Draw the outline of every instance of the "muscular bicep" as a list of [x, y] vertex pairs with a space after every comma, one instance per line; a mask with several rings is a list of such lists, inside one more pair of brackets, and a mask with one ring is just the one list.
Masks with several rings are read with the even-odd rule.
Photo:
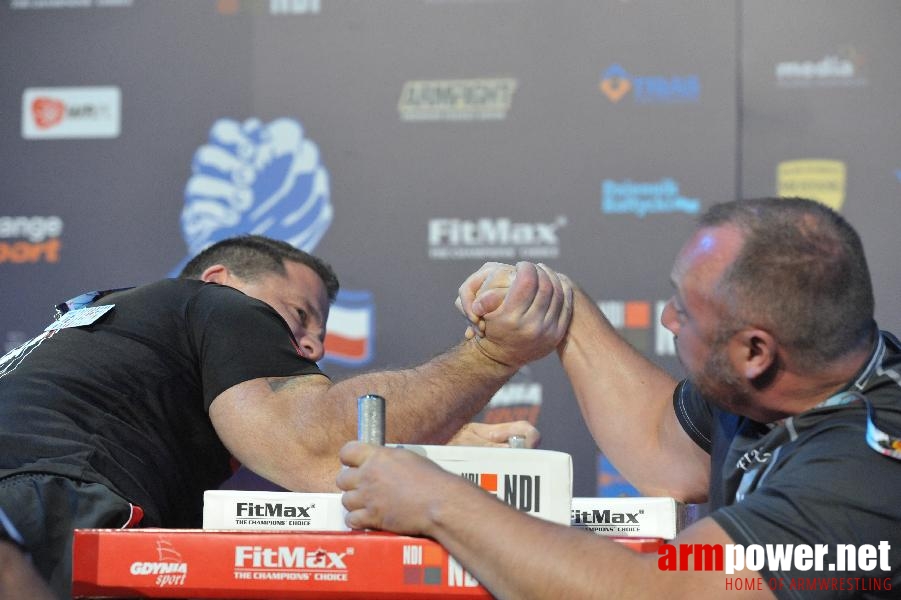
[[338, 468], [337, 452], [342, 443], [353, 437], [340, 408], [326, 398], [331, 382], [323, 375], [304, 375], [292, 377], [257, 378], [230, 387], [214, 399], [209, 410], [210, 419], [222, 442], [237, 460], [259, 475], [285, 488], [300, 491], [330, 491], [334, 489], [334, 475]]

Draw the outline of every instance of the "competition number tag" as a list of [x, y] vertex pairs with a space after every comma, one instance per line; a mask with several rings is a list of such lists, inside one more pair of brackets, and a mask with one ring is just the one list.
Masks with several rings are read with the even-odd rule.
[[74, 309], [64, 313], [56, 320], [46, 327], [44, 331], [51, 331], [74, 327], [89, 325], [93, 323], [113, 308], [115, 304], [106, 305], [80, 308]]

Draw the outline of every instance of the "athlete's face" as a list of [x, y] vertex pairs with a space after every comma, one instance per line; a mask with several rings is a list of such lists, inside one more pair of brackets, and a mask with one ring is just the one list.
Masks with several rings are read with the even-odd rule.
[[243, 292], [268, 304], [279, 313], [289, 326], [297, 341], [301, 355], [313, 361], [319, 361], [324, 356], [324, 344], [329, 307], [328, 298], [324, 283], [312, 269], [303, 264], [291, 261], [285, 261], [285, 275], [269, 273], [248, 281], [232, 276], [233, 280], [228, 284]]
[[728, 331], [728, 323], [724, 322], [725, 309], [715, 291], [716, 285], [736, 256], [742, 242], [740, 232], [733, 227], [714, 227], [698, 230], [680, 252], [676, 259], [671, 276], [675, 292], [668, 301], [661, 316], [661, 323], [673, 333], [678, 356], [692, 381], [702, 394], [726, 407], [737, 411], [748, 402], [748, 384], [729, 361], [727, 347], [730, 336], [722, 334]]

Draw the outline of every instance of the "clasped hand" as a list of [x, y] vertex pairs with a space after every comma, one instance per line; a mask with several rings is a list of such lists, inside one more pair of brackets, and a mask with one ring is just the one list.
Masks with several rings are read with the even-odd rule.
[[471, 339], [485, 355], [501, 363], [512, 366], [520, 366], [544, 356], [554, 350], [565, 335], [572, 316], [573, 298], [572, 284], [568, 278], [539, 263], [519, 262], [515, 266], [490, 261], [467, 278], [459, 288], [456, 305], [470, 323], [466, 333], [467, 339]]

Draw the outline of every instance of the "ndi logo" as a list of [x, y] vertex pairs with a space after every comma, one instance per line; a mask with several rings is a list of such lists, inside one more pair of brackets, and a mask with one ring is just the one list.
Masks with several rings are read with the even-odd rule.
[[675, 356], [675, 347], [672, 333], [661, 324], [661, 316], [667, 302], [659, 300], [653, 303], [646, 300], [602, 300], [597, 302], [598, 307], [614, 328], [636, 349], [646, 355], [651, 355], [651, 333], [653, 329], [653, 354], [657, 356]]
[[697, 214], [700, 209], [700, 201], [696, 198], [682, 196], [677, 182], [669, 177], [655, 182], [636, 182], [629, 180], [618, 181], [609, 179], [603, 180], [601, 188], [601, 211], [605, 214], [633, 214], [641, 218], [649, 214], [683, 213], [688, 214]]
[[699, 76], [695, 75], [657, 75], [633, 76], [618, 64], [614, 64], [602, 73], [598, 88], [613, 103], [619, 102], [631, 92], [634, 102], [640, 104], [667, 103], [695, 103], [699, 101], [701, 88]]

